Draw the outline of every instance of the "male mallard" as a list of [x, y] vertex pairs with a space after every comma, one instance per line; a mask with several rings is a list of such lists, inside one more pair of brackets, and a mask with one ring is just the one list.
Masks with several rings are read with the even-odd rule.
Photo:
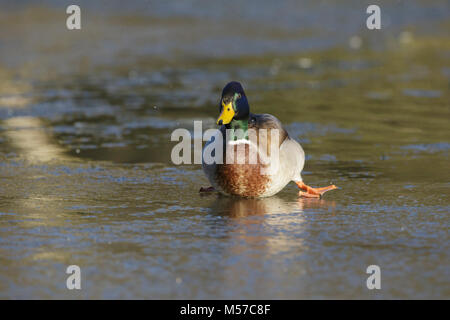
[[[291, 139], [279, 120], [270, 114], [250, 114], [248, 100], [240, 83], [234, 81], [227, 84], [223, 89], [220, 104], [220, 115], [216, 124], [221, 125], [219, 132], [223, 138], [223, 161], [215, 163], [205, 161], [205, 153], [202, 162], [203, 169], [213, 187], [201, 188], [201, 192], [217, 190], [227, 194], [245, 197], [265, 197], [273, 195], [282, 190], [290, 181], [294, 181], [301, 190], [298, 195], [305, 197], [318, 198], [327, 191], [337, 188], [333, 185], [321, 188], [313, 188], [303, 183], [300, 174], [304, 166], [305, 154], [299, 143]], [[262, 155], [270, 156], [273, 151], [269, 152], [267, 144], [271, 144], [272, 138], [277, 149], [273, 154], [278, 154], [264, 163]], [[267, 169], [269, 165], [274, 165], [274, 171], [268, 174], [261, 169]], [[254, 162], [249, 161], [254, 153], [258, 161]], [[217, 135], [206, 144], [203, 150], [216, 139]], [[256, 136], [249, 133], [256, 133], [257, 140], [248, 138]], [[229, 157], [234, 161], [228, 161], [227, 155], [233, 155]], [[238, 150], [239, 146], [243, 148], [240, 153]]]

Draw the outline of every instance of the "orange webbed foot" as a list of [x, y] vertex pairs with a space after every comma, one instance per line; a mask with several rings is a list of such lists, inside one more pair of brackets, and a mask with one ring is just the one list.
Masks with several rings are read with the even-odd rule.
[[325, 192], [336, 189], [338, 188], [334, 185], [332, 185], [325, 187], [317, 188], [313, 188], [307, 185], [302, 182], [296, 182], [296, 183], [298, 187], [307, 192], [299, 191], [299, 196], [307, 198], [320, 198]]

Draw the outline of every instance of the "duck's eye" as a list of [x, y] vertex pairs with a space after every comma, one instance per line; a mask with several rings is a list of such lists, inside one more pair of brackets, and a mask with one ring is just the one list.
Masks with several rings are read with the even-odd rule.
[[237, 99], [241, 98], [241, 94], [239, 92], [237, 95]]
[[230, 108], [228, 108], [227, 111], [230, 111]]

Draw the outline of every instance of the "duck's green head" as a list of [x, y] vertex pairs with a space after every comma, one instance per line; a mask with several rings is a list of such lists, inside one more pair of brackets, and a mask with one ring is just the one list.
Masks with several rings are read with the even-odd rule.
[[233, 81], [227, 84], [224, 88], [222, 92], [222, 96], [220, 102], [220, 115], [217, 120], [217, 124], [220, 125], [224, 124], [226, 125], [230, 123], [234, 120], [241, 121], [247, 121], [249, 116], [249, 105], [245, 94], [242, 86], [239, 82]]

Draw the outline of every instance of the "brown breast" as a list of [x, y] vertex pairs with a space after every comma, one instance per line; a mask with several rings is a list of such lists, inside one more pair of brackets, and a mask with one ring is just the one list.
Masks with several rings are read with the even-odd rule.
[[221, 188], [227, 193], [246, 197], [257, 197], [263, 194], [268, 187], [271, 181], [270, 176], [262, 174], [263, 168], [268, 166], [261, 162], [258, 154], [254, 155], [257, 163], [251, 164], [250, 161], [250, 152], [256, 152], [255, 148], [250, 148], [248, 144], [242, 145], [228, 145], [227, 147], [226, 154], [230, 154], [232, 147], [234, 150], [234, 161], [226, 161], [226, 155], [224, 158], [224, 164], [218, 165], [216, 172], [216, 180]]

